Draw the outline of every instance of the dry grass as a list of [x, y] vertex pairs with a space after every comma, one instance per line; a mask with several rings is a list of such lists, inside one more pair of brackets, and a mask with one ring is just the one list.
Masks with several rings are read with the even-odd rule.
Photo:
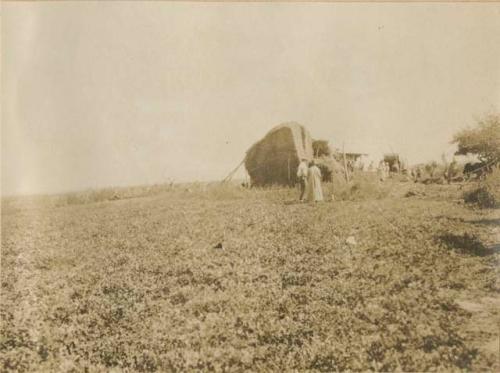
[[[424, 193], [407, 199], [402, 196], [414, 185], [390, 183], [375, 186], [358, 180], [347, 188], [354, 194], [336, 188], [341, 200], [313, 205], [292, 203], [297, 197], [295, 189], [245, 189], [230, 185], [202, 185], [167, 188], [136, 198], [69, 203], [8, 201], [2, 208], [2, 287], [0, 361], [3, 370], [34, 371], [104, 371], [113, 367], [133, 371], [213, 370], [220, 371], [351, 370], [416, 371], [465, 369], [479, 371], [500, 369], [494, 353], [483, 347], [499, 336], [490, 325], [498, 319], [498, 310], [487, 308], [483, 299], [499, 299], [496, 267], [498, 262], [491, 222], [499, 218], [498, 211], [471, 210], [456, 202], [457, 190], [446, 186], [418, 186]], [[460, 306], [459, 298], [480, 306], [485, 325], [473, 323], [477, 314]], [[370, 189], [388, 188], [384, 195], [370, 195]]]

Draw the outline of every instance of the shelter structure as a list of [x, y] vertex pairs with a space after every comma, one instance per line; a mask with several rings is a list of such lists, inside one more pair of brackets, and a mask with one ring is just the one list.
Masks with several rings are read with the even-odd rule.
[[384, 154], [383, 160], [389, 165], [389, 169], [390, 169], [392, 173], [394, 170], [400, 171], [402, 167], [402, 162], [398, 153], [388, 153], [388, 154]]
[[337, 161], [342, 162], [345, 156], [346, 161], [349, 161], [354, 163], [365, 160], [367, 159], [368, 155], [367, 153], [356, 152], [348, 150], [344, 151], [341, 149], [334, 149], [333, 154], [334, 157]]
[[345, 155], [347, 160], [350, 161], [355, 162], [353, 163], [360, 161], [368, 156], [368, 154], [364, 153], [358, 153], [346, 152]]
[[288, 122], [279, 125], [270, 130], [262, 139], [250, 147], [246, 154], [244, 164], [253, 186], [282, 185], [293, 185], [297, 182], [296, 171], [301, 159], [313, 160], [313, 155], [312, 138], [305, 127], [295, 122]]

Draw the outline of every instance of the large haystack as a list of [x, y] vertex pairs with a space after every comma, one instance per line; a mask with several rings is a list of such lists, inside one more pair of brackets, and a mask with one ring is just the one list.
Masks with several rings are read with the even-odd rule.
[[253, 145], [247, 152], [245, 160], [245, 166], [251, 180], [252, 185], [257, 186], [263, 186], [275, 184], [284, 185], [293, 185], [297, 182], [296, 172], [301, 158], [311, 160], [313, 157], [312, 140], [308, 131], [302, 126], [294, 122], [289, 122], [277, 126], [267, 133], [265, 137]]

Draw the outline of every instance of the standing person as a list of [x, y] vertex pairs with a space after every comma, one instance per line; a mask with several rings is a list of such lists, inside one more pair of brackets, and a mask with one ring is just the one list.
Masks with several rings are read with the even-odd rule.
[[399, 173], [400, 171], [399, 163], [398, 162], [394, 162], [392, 166], [392, 170], [391, 171], [395, 173]]
[[411, 167], [410, 170], [410, 178], [413, 180], [417, 179], [416, 178], [415, 168], [413, 167]]
[[422, 176], [422, 170], [420, 166], [420, 165], [416, 167], [416, 177], [415, 182], [421, 181], [420, 180]]
[[299, 182], [300, 194], [300, 201], [303, 201], [306, 189], [307, 183], [308, 170], [308, 166], [307, 159], [303, 158], [302, 158], [297, 171], [297, 177]]
[[307, 198], [309, 202], [314, 202], [323, 201], [323, 195], [321, 183], [321, 177], [322, 177], [320, 169], [316, 166], [314, 160], [309, 163], [308, 177], [307, 180]]
[[378, 170], [379, 180], [383, 182], [384, 180], [385, 182], [386, 174], [386, 167], [385, 162], [381, 161], [379, 163]]
[[455, 158], [454, 157], [452, 161], [445, 172], [445, 174], [448, 184], [450, 184], [454, 177], [457, 172], [457, 163]]

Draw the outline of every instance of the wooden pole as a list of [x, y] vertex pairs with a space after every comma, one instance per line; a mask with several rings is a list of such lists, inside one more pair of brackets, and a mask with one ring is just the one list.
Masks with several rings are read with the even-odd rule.
[[238, 165], [235, 169], [230, 172], [222, 182], [223, 183], [230, 180], [234, 174], [244, 162], [245, 161], [245, 157]]
[[344, 142], [343, 145], [342, 150], [343, 156], [343, 160], [344, 168], [345, 178], [347, 183], [349, 182], [349, 178], [348, 173], [346, 159], [344, 147]]
[[288, 155], [287, 163], [288, 173], [288, 181], [290, 184], [290, 175], [291, 177], [290, 170], [290, 155]]

